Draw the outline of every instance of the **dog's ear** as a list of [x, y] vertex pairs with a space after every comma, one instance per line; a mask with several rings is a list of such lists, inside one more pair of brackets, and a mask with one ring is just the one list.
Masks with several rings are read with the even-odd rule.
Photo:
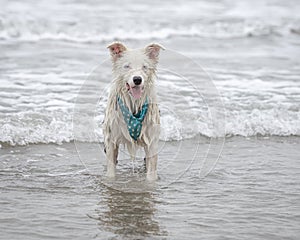
[[115, 61], [120, 58], [127, 49], [126, 46], [119, 42], [114, 42], [110, 44], [107, 47], [109, 50], [112, 57], [113, 61]]
[[165, 48], [159, 44], [155, 43], [153, 43], [145, 47], [145, 51], [149, 58], [155, 61], [159, 60], [158, 59], [159, 53], [161, 49], [164, 50]]

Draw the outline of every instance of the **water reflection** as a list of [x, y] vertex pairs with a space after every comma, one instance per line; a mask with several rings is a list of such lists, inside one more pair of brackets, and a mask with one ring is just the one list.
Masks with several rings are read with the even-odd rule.
[[152, 193], [148, 192], [140, 193], [131, 193], [118, 191], [108, 187], [104, 187], [98, 209], [96, 209], [98, 224], [101, 231], [109, 232], [122, 237], [123, 238], [158, 236], [163, 236], [167, 235], [166, 231], [161, 230], [159, 222], [155, 220], [155, 199]]

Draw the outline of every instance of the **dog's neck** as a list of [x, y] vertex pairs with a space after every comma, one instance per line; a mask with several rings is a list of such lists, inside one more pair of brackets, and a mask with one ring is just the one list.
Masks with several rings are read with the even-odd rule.
[[122, 92], [119, 97], [123, 100], [124, 104], [128, 107], [129, 111], [131, 111], [131, 113], [135, 114], [140, 111], [147, 98], [149, 99], [150, 98], [147, 94], [146, 96], [146, 92], [138, 99], [134, 99], [133, 95], [132, 97], [128, 92]]

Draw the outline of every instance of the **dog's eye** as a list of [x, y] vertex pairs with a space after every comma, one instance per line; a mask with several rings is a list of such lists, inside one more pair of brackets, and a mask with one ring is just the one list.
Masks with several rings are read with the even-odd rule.
[[146, 71], [148, 70], [148, 66], [144, 65], [143, 66], [143, 70]]
[[126, 64], [122, 67], [125, 69], [130, 69], [130, 65], [128, 64]]

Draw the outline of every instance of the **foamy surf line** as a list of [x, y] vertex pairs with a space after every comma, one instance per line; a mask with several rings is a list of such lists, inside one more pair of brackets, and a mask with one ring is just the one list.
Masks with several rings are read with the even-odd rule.
[[[58, 144], [75, 141], [86, 142], [102, 142], [103, 138], [101, 126], [101, 122], [102, 116], [98, 116], [92, 121], [85, 118], [79, 119], [74, 123], [71, 114], [55, 115], [51, 114], [33, 113], [26, 113], [18, 114], [0, 119], [0, 144], [12, 146], [34, 144], [47, 144], [51, 143]], [[226, 123], [226, 137], [237, 136], [249, 137], [254, 136], [300, 136], [300, 112], [279, 112], [273, 109], [262, 111], [255, 109], [250, 112], [238, 112], [227, 114]], [[209, 125], [210, 119], [203, 118], [187, 122], [172, 115], [161, 115], [161, 130], [160, 141], [178, 141], [192, 138], [199, 135], [210, 138], [222, 137], [220, 133], [210, 129]], [[76, 127], [76, 137], [74, 137], [74, 127]]]
[[[284, 23], [276, 27], [271, 23], [267, 23], [254, 21], [239, 21], [234, 23], [225, 21], [217, 22], [213, 23], [193, 24], [189, 26], [176, 26], [161, 27], [150, 31], [140, 30], [138, 31], [130, 29], [117, 30], [113, 32], [109, 32], [104, 33], [98, 29], [82, 28], [75, 29], [67, 25], [62, 28], [58, 25], [54, 25], [51, 23], [47, 24], [47, 27], [38, 25], [40, 23], [31, 21], [26, 24], [18, 22], [15, 20], [0, 19], [1, 24], [0, 27], [0, 40], [13, 40], [29, 42], [36, 42], [42, 40], [65, 41], [82, 43], [111, 41], [115, 39], [132, 40], [161, 39], [167, 39], [171, 37], [193, 37], [210, 38], [223, 39], [267, 36], [282, 36], [300, 33], [298, 23], [292, 22], [290, 24]], [[144, 29], [149, 28], [145, 26]]]

